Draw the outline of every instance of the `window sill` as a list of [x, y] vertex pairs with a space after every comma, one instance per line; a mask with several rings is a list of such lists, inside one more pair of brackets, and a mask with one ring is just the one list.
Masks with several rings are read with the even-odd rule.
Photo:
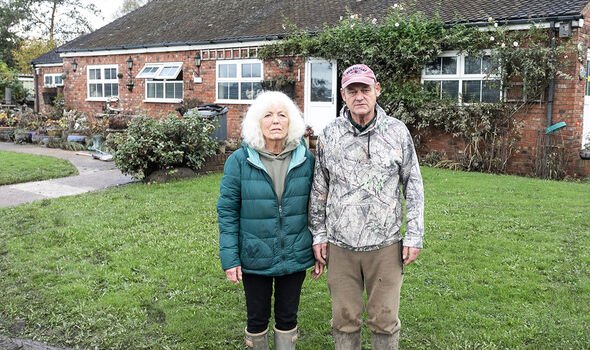
[[248, 105], [253, 103], [253, 100], [215, 100], [215, 102], [213, 103], [220, 104], [231, 104], [244, 105]]
[[119, 97], [117, 96], [109, 96], [107, 97], [96, 97], [86, 98], [85, 101], [92, 102], [105, 102], [113, 97]]
[[146, 103], [182, 103], [182, 99], [144, 99], [143, 102]]

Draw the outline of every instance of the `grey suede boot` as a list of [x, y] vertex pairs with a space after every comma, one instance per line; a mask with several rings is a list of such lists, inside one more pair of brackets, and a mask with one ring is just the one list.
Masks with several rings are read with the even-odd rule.
[[245, 343], [247, 349], [258, 350], [269, 350], [268, 341], [268, 329], [260, 333], [254, 334], [250, 333], [245, 329]]
[[291, 330], [287, 331], [277, 330], [279, 329], [274, 328], [274, 332], [275, 350], [295, 350], [297, 346], [295, 346], [298, 336], [297, 326]]
[[393, 334], [389, 334], [375, 333], [373, 331], [371, 340], [372, 344], [372, 350], [398, 350], [398, 346], [400, 337], [399, 331]]
[[332, 333], [335, 344], [335, 350], [361, 350], [361, 332], [359, 331], [352, 333], [346, 333], [338, 331], [333, 328]]

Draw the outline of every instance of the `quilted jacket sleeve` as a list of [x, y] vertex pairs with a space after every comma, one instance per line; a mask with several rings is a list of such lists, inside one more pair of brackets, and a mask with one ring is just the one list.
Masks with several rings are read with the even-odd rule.
[[241, 205], [241, 192], [240, 163], [236, 156], [236, 151], [227, 160], [224, 167], [224, 173], [220, 187], [220, 195], [218, 200], [217, 207], [219, 230], [219, 252], [223, 271], [241, 265], [239, 254], [240, 211]]

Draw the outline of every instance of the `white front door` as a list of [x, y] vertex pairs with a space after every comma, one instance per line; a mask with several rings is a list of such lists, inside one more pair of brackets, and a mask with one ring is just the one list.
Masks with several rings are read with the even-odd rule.
[[304, 115], [305, 123], [313, 128], [316, 135], [331, 121], [336, 118], [337, 114], [336, 106], [337, 100], [337, 70], [336, 61], [328, 61], [323, 59], [311, 58], [306, 61], [305, 76], [305, 94]]
[[586, 143], [590, 143], [590, 75], [590, 49], [587, 54], [586, 75], [586, 86], [584, 100], [583, 122], [582, 143], [581, 145], [583, 148]]

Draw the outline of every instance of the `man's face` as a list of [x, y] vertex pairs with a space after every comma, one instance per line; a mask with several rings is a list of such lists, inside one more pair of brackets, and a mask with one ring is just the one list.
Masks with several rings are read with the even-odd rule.
[[356, 120], [362, 120], [366, 122], [370, 121], [374, 115], [376, 100], [380, 93], [380, 85], [378, 82], [374, 85], [368, 85], [360, 83], [354, 83], [341, 90], [341, 94], [344, 101], [351, 113], [351, 116]]

